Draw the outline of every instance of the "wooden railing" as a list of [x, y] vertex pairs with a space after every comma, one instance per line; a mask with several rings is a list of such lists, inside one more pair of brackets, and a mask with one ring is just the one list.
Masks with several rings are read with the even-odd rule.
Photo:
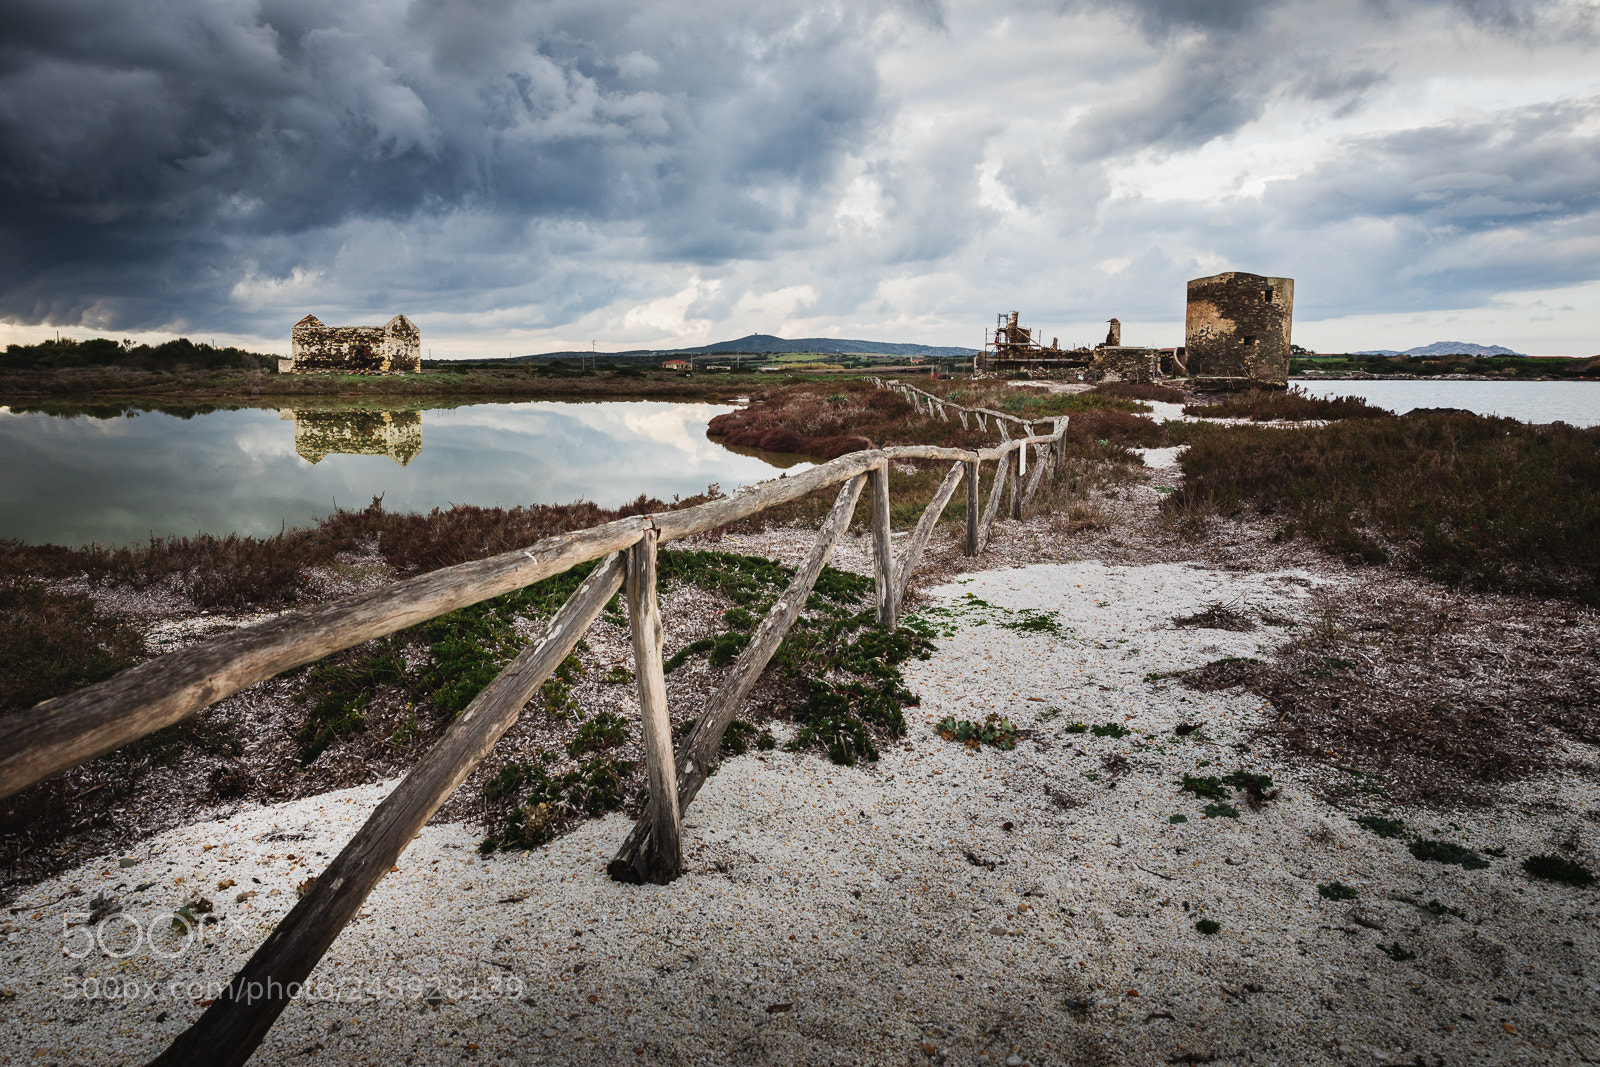
[[[536, 582], [593, 559], [601, 561], [531, 642], [468, 706], [379, 806], [200, 1018], [153, 1062], [171, 1065], [235, 1065], [245, 1063], [298, 988], [417, 833], [519, 718], [521, 710], [574, 647], [614, 595], [623, 591], [630, 622], [649, 790], [647, 807], [607, 868], [614, 879], [633, 882], [669, 883], [681, 870], [681, 816], [708, 777], [723, 734], [791, 626], [866, 492], [870, 502], [877, 620], [895, 627], [910, 578], [941, 515], [963, 480], [967, 490], [966, 553], [984, 549], [1008, 483], [1010, 515], [1022, 517], [1045, 475], [1063, 461], [1065, 419], [1056, 419], [1049, 435], [1023, 437], [981, 450], [912, 446], [864, 451], [697, 506], [621, 520], [544, 539], [524, 549], [452, 567], [318, 607], [295, 611], [131, 668], [113, 678], [0, 720], [0, 797], [12, 795], [44, 779], [174, 724], [246, 687], [335, 652]], [[837, 484], [839, 493], [803, 564], [758, 627], [682, 745], [674, 753], [664, 680], [655, 562], [659, 544], [713, 530]], [[942, 459], [954, 462], [897, 559], [891, 543], [889, 469], [901, 459]], [[985, 461], [998, 464], [986, 504], [979, 516], [980, 474]], [[1034, 450], [1033, 476], [1024, 484], [1028, 449]]]
[[880, 379], [876, 377], [869, 379], [881, 388], [897, 392], [910, 402], [916, 410], [939, 417], [943, 421], [949, 421], [948, 411], [955, 410], [963, 428], [970, 428], [969, 415], [981, 430], [987, 430], [988, 420], [993, 419], [1002, 440], [1009, 440], [1008, 424], [1015, 424], [1023, 433], [1023, 437], [1031, 434], [1035, 423], [1050, 420], [1027, 420], [1015, 415], [991, 409], [966, 407], [895, 379]]

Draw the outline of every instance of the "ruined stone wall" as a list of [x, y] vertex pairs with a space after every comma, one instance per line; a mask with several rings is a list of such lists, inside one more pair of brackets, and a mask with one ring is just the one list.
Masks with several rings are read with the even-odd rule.
[[1149, 348], [1117, 346], [1100, 346], [1094, 352], [1091, 370], [1097, 373], [1102, 381], [1152, 382], [1162, 378], [1161, 350]]
[[1200, 387], [1235, 388], [1250, 386], [1286, 387], [1290, 353], [1294, 284], [1293, 279], [1261, 276], [1243, 272], [1228, 272], [1188, 282], [1186, 353], [1188, 370]]
[[420, 368], [420, 332], [404, 315], [398, 315], [384, 326], [328, 327], [309, 314], [292, 328], [291, 334], [292, 356], [288, 361], [280, 360], [280, 372], [331, 372], [369, 374], [415, 371]]

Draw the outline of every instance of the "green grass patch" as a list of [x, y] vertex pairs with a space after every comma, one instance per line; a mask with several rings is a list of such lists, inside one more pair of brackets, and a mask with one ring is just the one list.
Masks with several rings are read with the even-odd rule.
[[1221, 801], [1229, 799], [1231, 794], [1223, 785], [1220, 779], [1214, 776], [1192, 776], [1186, 773], [1182, 775], [1181, 787], [1182, 791], [1189, 792], [1200, 798]]
[[948, 717], [939, 722], [935, 729], [939, 736], [946, 740], [959, 742], [975, 750], [985, 744], [1004, 750], [1012, 750], [1016, 747], [1017, 731], [1009, 720], [990, 712], [981, 724]]
[[1059, 623], [1058, 614], [1054, 612], [1038, 611], [1034, 609], [1021, 609], [1013, 619], [997, 623], [1000, 627], [1016, 632], [1034, 634], [1043, 634], [1059, 637], [1064, 636], [1065, 632]]
[[634, 770], [631, 762], [599, 757], [559, 776], [551, 776], [542, 764], [509, 762], [484, 789], [483, 797], [495, 809], [489, 820], [492, 832], [478, 845], [481, 853], [537, 848], [551, 841], [564, 823], [580, 816], [598, 816], [622, 807], [621, 781]]
[[744, 721], [735, 719], [729, 724], [720, 741], [720, 751], [727, 755], [741, 755], [748, 751], [751, 741], [757, 739], [758, 731], [756, 727]]
[[1408, 849], [1417, 860], [1460, 866], [1468, 870], [1484, 869], [1490, 866], [1489, 862], [1476, 852], [1454, 843], [1420, 838], [1411, 842]]
[[1358, 825], [1382, 838], [1393, 839], [1402, 837], [1407, 832], [1403, 820], [1376, 815], [1363, 815], [1353, 819]]
[[1236, 770], [1223, 777], [1221, 782], [1234, 788], [1254, 795], [1259, 796], [1272, 789], [1274, 784], [1270, 775], [1240, 770]]
[[367, 706], [379, 689], [388, 686], [405, 687], [409, 681], [399, 639], [389, 636], [366, 644], [339, 656], [326, 659], [310, 670], [301, 689], [300, 700], [310, 705], [306, 718], [296, 736], [302, 765], [310, 764], [338, 739], [365, 729]]
[[621, 717], [613, 713], [606, 712], [597, 715], [581, 724], [568, 747], [569, 755], [576, 758], [591, 750], [612, 748], [624, 744], [628, 738], [627, 725]]
[[1560, 883], [1580, 888], [1585, 888], [1595, 883], [1595, 875], [1583, 865], [1571, 860], [1552, 854], [1544, 854], [1526, 858], [1522, 864], [1522, 870], [1532, 878]]
[[1220, 923], [1211, 919], [1200, 919], [1195, 924], [1195, 929], [1201, 934], [1207, 936], [1212, 936], [1220, 932], [1222, 928]]
[[1356, 899], [1359, 893], [1356, 889], [1336, 880], [1327, 884], [1319, 884], [1317, 888], [1320, 896], [1331, 901], [1346, 901]]
[[1213, 802], [1206, 805], [1202, 814], [1212, 818], [1223, 818], [1238, 819], [1240, 814], [1238, 808], [1228, 803]]

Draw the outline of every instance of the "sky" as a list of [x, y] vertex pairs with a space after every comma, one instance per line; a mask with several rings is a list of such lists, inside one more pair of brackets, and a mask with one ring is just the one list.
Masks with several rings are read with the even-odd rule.
[[1002, 311], [1064, 344], [1094, 343], [1116, 315], [1127, 344], [1182, 344], [1185, 281], [1229, 269], [1296, 279], [1295, 342], [1317, 351], [1400, 348], [1452, 339], [1556, 356], [1600, 353], [1600, 0], [850, 0], [653, 0], [8, 0], [0, 9], [0, 343], [63, 335], [161, 340], [177, 335], [286, 353], [290, 325], [309, 311], [331, 325], [377, 324], [405, 312], [435, 358], [699, 345], [755, 332], [978, 347]]

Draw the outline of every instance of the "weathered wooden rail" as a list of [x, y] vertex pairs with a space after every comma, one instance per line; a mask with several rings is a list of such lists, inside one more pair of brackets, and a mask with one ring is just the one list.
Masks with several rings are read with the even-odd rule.
[[981, 430], [987, 430], [987, 420], [992, 419], [1003, 440], [1009, 440], [1008, 424], [1015, 424], [1026, 435], [1032, 434], [1035, 423], [1049, 420], [1027, 420], [1012, 414], [991, 409], [967, 407], [929, 393], [901, 380], [873, 378], [869, 379], [881, 388], [896, 392], [912, 403], [916, 410], [939, 417], [943, 421], [949, 421], [948, 411], [955, 411], [964, 429], [969, 427], [969, 415]]
[[[445, 569], [325, 605], [286, 614], [142, 664], [109, 679], [0, 721], [0, 798], [173, 724], [255, 683], [341, 650], [537, 582], [584, 562], [601, 561], [532, 642], [477, 696], [385, 799], [200, 1018], [152, 1062], [165, 1065], [239, 1065], [248, 1059], [299, 987], [417, 833], [519, 718], [521, 711], [620, 590], [628, 607], [649, 789], [648, 806], [607, 868], [620, 881], [667, 883], [681, 868], [681, 815], [708, 778], [723, 734], [792, 625], [866, 492], [870, 501], [877, 619], [894, 627], [911, 577], [945, 507], [964, 480], [967, 487], [966, 553], [985, 548], [1006, 486], [1010, 485], [1009, 515], [1023, 516], [1044, 476], [1062, 462], [1065, 419], [1056, 419], [1049, 435], [1018, 437], [981, 450], [910, 446], [852, 453], [792, 477], [772, 480], [702, 505], [617, 521], [544, 539], [526, 548]], [[661, 620], [656, 591], [656, 556], [660, 543], [707, 532], [837, 484], [838, 496], [803, 564], [758, 627], [682, 745], [674, 752], [664, 684]], [[890, 464], [909, 459], [949, 460], [953, 464], [897, 558], [890, 533]], [[978, 515], [981, 467], [997, 464], [987, 503]], [[1028, 449], [1034, 452], [1033, 476], [1023, 485]]]

